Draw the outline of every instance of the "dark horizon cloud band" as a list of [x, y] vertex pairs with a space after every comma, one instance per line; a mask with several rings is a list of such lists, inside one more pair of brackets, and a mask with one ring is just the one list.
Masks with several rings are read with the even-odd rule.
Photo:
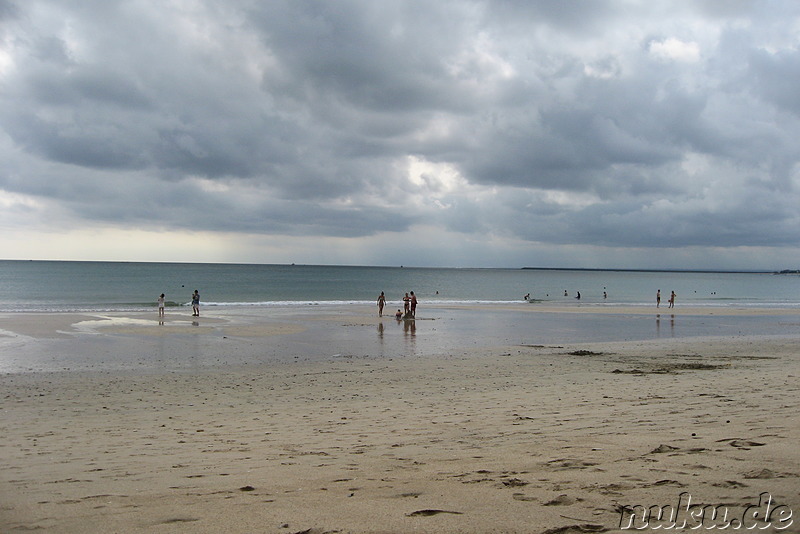
[[[0, 0], [0, 228], [6, 233], [87, 231], [96, 228], [163, 235], [193, 233], [239, 237], [243, 249], [270, 240], [270, 252], [213, 257], [234, 260], [381, 263], [432, 265], [553, 265], [566, 262], [582, 267], [652, 267], [672, 260], [670, 267], [798, 268], [800, 249], [800, 4], [792, 1], [585, 2], [489, 0], [452, 2], [179, 0], [173, 2], [84, 0]], [[75, 258], [88, 254], [76, 239]]]

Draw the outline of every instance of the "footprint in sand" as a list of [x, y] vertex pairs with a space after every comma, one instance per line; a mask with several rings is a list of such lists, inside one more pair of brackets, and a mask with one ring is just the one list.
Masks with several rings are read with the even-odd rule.
[[435, 509], [425, 509], [419, 510], [405, 515], [408, 517], [413, 517], [424, 516], [424, 517], [437, 515], [440, 514], [452, 514], [461, 515], [462, 512], [443, 510]]
[[554, 469], [558, 470], [581, 469], [597, 465], [598, 464], [577, 459], [562, 458], [546, 462], [545, 465]]
[[529, 484], [529, 483], [517, 478], [509, 478], [511, 479], [502, 480], [502, 484], [507, 487], [519, 487], [524, 486]]
[[796, 477], [799, 475], [792, 473], [778, 473], [766, 468], [759, 470], [754, 470], [744, 473], [744, 479], [764, 479], [783, 478], [787, 478]]
[[550, 529], [543, 531], [542, 534], [578, 534], [598, 532], [605, 532], [610, 530], [602, 525], [586, 523], [584, 524], [578, 524]]
[[664, 479], [655, 482], [651, 484], [647, 484], [642, 487], [653, 487], [666, 486], [685, 487], [685, 484], [674, 480], [668, 479]]
[[572, 505], [583, 500], [579, 498], [572, 498], [565, 494], [563, 494], [543, 504], [543, 506], [567, 506]]
[[713, 483], [712, 486], [718, 487], [735, 489], [749, 487], [748, 485], [737, 481], [731, 480], [718, 483]]
[[660, 445], [649, 453], [653, 454], [666, 453], [667, 453], [679, 450], [679, 448], [663, 444]]
[[752, 447], [764, 446], [766, 443], [754, 442], [756, 441], [733, 439], [735, 440], [731, 440], [729, 444], [734, 447], [740, 448], [744, 450], [748, 450]]

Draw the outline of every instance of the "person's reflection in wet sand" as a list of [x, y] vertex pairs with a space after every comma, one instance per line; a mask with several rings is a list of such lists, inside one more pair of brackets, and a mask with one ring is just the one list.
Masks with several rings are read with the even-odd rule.
[[412, 356], [416, 354], [416, 321], [412, 319], [402, 319], [404, 320], [398, 321], [403, 323], [403, 328], [406, 350], [405, 349], [406, 355]]
[[414, 320], [405, 320], [404, 319], [403, 324], [404, 333], [407, 334], [414, 336], [416, 332], [416, 321]]

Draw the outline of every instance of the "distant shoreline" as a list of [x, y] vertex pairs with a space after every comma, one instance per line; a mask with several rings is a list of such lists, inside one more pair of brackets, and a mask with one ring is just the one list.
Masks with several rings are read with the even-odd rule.
[[426, 269], [489, 270], [520, 270], [553, 271], [604, 272], [633, 272], [656, 273], [702, 273], [735, 274], [800, 274], [800, 270], [786, 269], [778, 271], [768, 270], [678, 269], [615, 268], [546, 267], [517, 267], [437, 266], [381, 265], [333, 264], [266, 263], [234, 262], [159, 261], [117, 260], [33, 259], [0, 258], [0, 262], [29, 263], [81, 263], [98, 264], [102, 263], [121, 264], [183, 265], [257, 266], [280, 267], [319, 267], [352, 268], [401, 269]]
[[755, 271], [737, 270], [706, 270], [688, 269], [684, 270], [680, 269], [636, 269], [614, 268], [584, 268], [542, 267], [522, 267], [521, 270], [556, 271], [571, 271], [594, 272], [633, 272], [656, 273], [686, 273], [729, 274], [798, 274], [800, 271], [767, 271], [759, 270]]

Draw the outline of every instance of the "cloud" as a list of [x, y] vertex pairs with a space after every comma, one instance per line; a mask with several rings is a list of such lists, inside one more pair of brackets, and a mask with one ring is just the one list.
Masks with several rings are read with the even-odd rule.
[[[464, 247], [426, 246], [420, 261], [435, 265], [480, 265], [492, 249], [494, 262], [533, 264], [547, 246], [549, 262], [574, 261], [581, 246], [592, 250], [591, 259], [614, 267], [628, 249], [630, 261], [647, 261], [645, 250], [691, 249], [680, 261], [708, 262], [703, 246], [727, 263], [738, 256], [723, 252], [749, 246], [772, 252], [736, 264], [783, 267], [783, 258], [797, 256], [800, 108], [797, 100], [800, 66], [796, 29], [800, 8], [795, 3], [705, 2], [668, 6], [657, 3], [600, 1], [574, 7], [547, 1], [382, 2], [224, 1], [149, 3], [28, 1], [0, 3], [0, 193], [0, 202], [20, 217], [0, 217], [4, 231], [47, 230], [49, 223], [79, 231], [94, 227], [141, 233], [198, 232], [240, 237], [243, 242], [283, 238], [290, 258], [292, 243], [315, 242], [318, 251], [334, 240], [359, 263], [400, 263], [409, 250], [420, 251], [420, 227], [430, 236], [463, 241]], [[275, 261], [272, 245], [261, 261]]]
[[694, 42], [684, 42], [676, 38], [671, 37], [660, 41], [654, 41], [649, 44], [648, 51], [656, 58], [666, 60], [670, 60], [693, 63], [700, 60], [700, 50], [698, 44]]

